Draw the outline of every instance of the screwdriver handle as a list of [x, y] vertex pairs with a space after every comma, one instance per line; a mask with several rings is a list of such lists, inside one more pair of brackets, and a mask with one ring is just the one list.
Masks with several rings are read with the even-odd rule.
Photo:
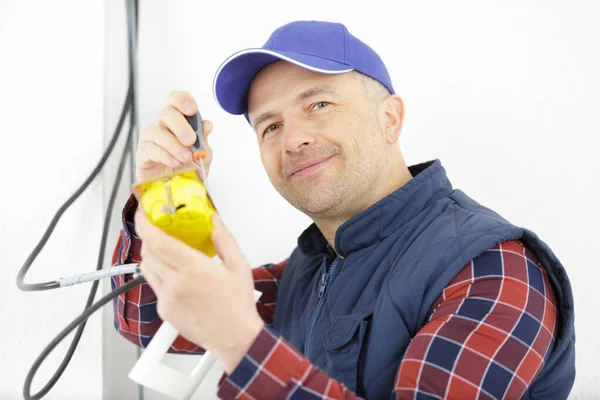
[[203, 124], [202, 117], [198, 111], [195, 115], [191, 116], [185, 116], [187, 121], [196, 133], [196, 139], [195, 143], [191, 146], [194, 159], [199, 160], [206, 156], [206, 150], [204, 145], [203, 136]]
[[196, 140], [192, 147], [196, 150], [203, 150], [202, 135], [202, 120], [201, 116], [198, 111], [195, 115], [191, 116], [185, 116], [187, 121], [196, 133]]

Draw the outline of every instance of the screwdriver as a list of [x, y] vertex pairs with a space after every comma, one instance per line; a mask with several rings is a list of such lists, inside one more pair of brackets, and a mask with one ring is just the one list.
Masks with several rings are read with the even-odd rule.
[[191, 116], [185, 116], [187, 121], [196, 133], [196, 141], [191, 147], [193, 155], [193, 159], [199, 162], [201, 169], [202, 177], [202, 181], [206, 184], [206, 172], [204, 162], [203, 160], [206, 155], [206, 150], [203, 139], [203, 121], [199, 111], [195, 115]]

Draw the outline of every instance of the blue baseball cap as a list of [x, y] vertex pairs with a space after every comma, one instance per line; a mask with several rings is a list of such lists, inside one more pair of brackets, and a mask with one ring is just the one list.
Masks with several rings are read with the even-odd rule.
[[275, 30], [261, 48], [249, 48], [235, 53], [225, 60], [215, 74], [213, 85], [214, 96], [219, 105], [227, 112], [236, 115], [247, 114], [249, 88], [253, 80], [260, 70], [270, 63], [283, 60], [312, 71], [327, 74], [339, 74], [351, 71], [357, 71], [380, 82], [393, 94], [394, 92], [390, 77], [382, 60], [372, 48], [352, 35], [343, 24], [338, 23], [315, 21], [295, 21], [282, 26]]

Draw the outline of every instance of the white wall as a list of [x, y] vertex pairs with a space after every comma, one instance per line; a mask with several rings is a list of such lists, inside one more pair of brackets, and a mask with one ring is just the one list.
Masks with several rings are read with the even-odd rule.
[[[1, 0], [0, 8], [0, 168], [2, 175], [0, 206], [2, 213], [0, 225], [0, 265], [3, 275], [0, 285], [0, 399], [22, 399], [22, 389], [26, 374], [41, 350], [69, 323], [82, 311], [90, 285], [43, 292], [21, 292], [15, 285], [16, 275], [27, 256], [38, 242], [55, 212], [87, 176], [99, 158], [103, 147], [103, 92], [104, 14], [103, 1], [33, 1]], [[66, 214], [28, 275], [27, 282], [51, 280], [93, 270], [96, 262], [102, 215], [102, 187], [99, 179]], [[100, 315], [96, 314], [89, 321], [78, 349], [63, 376], [45, 399], [102, 399], [101, 330]], [[33, 391], [37, 392], [54, 372], [62, 359], [70, 341], [65, 339], [40, 368], [33, 383]]]
[[[211, 192], [224, 218], [253, 265], [285, 258], [295, 245], [297, 235], [310, 221], [279, 198], [262, 171], [255, 141], [243, 117], [231, 117], [218, 108], [212, 96], [212, 76], [224, 57], [241, 48], [261, 45], [275, 27], [294, 19], [322, 19], [343, 21], [353, 33], [374, 47], [385, 60], [398, 93], [404, 98], [408, 110], [401, 145], [410, 164], [440, 157], [455, 185], [517, 224], [531, 228], [550, 244], [568, 269], [575, 290], [578, 374], [572, 399], [600, 397], [596, 361], [600, 354], [595, 281], [600, 277], [594, 262], [600, 255], [597, 244], [600, 221], [595, 153], [599, 146], [600, 60], [597, 50], [599, 6], [594, 0], [573, 2], [545, 1], [462, 2], [375, 0], [352, 7], [347, 1], [327, 2], [309, 0], [285, 4], [268, 0], [212, 2], [185, 1], [141, 2], [140, 53], [141, 125], [148, 126], [156, 117], [171, 89], [186, 89], [196, 96], [204, 117], [212, 120], [216, 126], [210, 140], [216, 155], [211, 174]], [[86, 1], [26, 2], [3, 0], [0, 4], [0, 108], [3, 144], [0, 148], [0, 164], [5, 174], [2, 192], [18, 196], [18, 214], [12, 197], [0, 196], [0, 208], [6, 214], [0, 225], [0, 264], [7, 275], [0, 285], [0, 371], [0, 398], [19, 398], [25, 374], [40, 350], [82, 310], [88, 286], [41, 293], [22, 293], [15, 288], [14, 277], [58, 207], [82, 181], [98, 159], [123, 102], [125, 67], [124, 8], [117, 2]], [[47, 398], [137, 398], [137, 388], [124, 377], [136, 357], [133, 347], [114, 335], [109, 309], [93, 317], [68, 370]], [[94, 269], [104, 204], [111, 174], [98, 181], [65, 217], [28, 278], [37, 281]], [[67, 341], [47, 360], [33, 386], [36, 390], [45, 382], [63, 356]], [[196, 398], [214, 398], [211, 381]], [[184, 365], [195, 360], [174, 355], [168, 362]], [[144, 399], [164, 398], [145, 389]], [[26, 173], [35, 176], [34, 185], [22, 179]]]
[[[210, 3], [194, 1], [144, 2], [141, 15], [140, 52], [141, 124], [146, 127], [155, 120], [170, 90], [186, 89], [196, 96], [204, 117], [213, 120], [215, 128], [210, 140], [216, 154], [210, 180], [212, 193], [227, 223], [254, 265], [287, 257], [307, 220], [276, 195], [261, 167], [255, 140], [243, 117], [232, 117], [220, 110], [213, 99], [211, 87], [214, 73], [224, 58], [241, 48], [262, 45], [274, 28], [294, 19], [322, 19], [342, 21], [355, 34], [377, 50], [387, 64], [398, 93], [403, 97], [408, 110], [401, 145], [409, 163], [440, 157], [455, 185], [514, 222], [536, 231], [553, 248], [569, 271], [575, 294], [577, 322], [577, 379], [572, 398], [600, 397], [600, 386], [596, 378], [596, 361], [599, 356], [596, 281], [600, 276], [595, 266], [600, 254], [597, 244], [600, 228], [597, 182], [600, 169], [594, 161], [599, 146], [600, 110], [600, 60], [598, 48], [600, 3], [593, 1], [439, 1], [375, 0], [351, 6], [349, 1], [308, 1], [295, 2], [230, 0]], [[146, 391], [147, 398], [159, 399]]]

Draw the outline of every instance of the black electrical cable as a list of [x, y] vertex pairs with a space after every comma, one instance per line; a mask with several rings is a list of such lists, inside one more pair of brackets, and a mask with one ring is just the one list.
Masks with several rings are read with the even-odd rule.
[[[40, 355], [28, 373], [25, 382], [23, 393], [25, 399], [40, 399], [47, 394], [50, 389], [54, 386], [64, 371], [71, 359], [85, 328], [85, 320], [79, 327], [67, 352], [61, 364], [55, 373], [45, 386], [37, 394], [31, 395], [31, 383], [39, 365], [43, 360], [49, 351]], [[102, 270], [104, 262], [104, 256], [110, 219], [119, 185], [122, 176], [124, 163], [127, 158], [129, 150], [127, 145], [120, 160], [119, 167], [106, 212], [104, 225], [102, 234], [101, 243], [96, 270]], [[90, 308], [97, 292], [99, 281], [94, 281], [87, 300], [84, 313]], [[131, 85], [130, 88], [124, 110], [127, 110], [131, 103], [129, 94], [131, 91]], [[118, 134], [122, 129], [124, 120], [121, 120], [117, 128]], [[128, 138], [133, 131], [130, 126]], [[55, 345], [51, 345], [50, 351], [52, 350]], [[109, 152], [108, 148], [105, 154]], [[50, 229], [49, 233], [53, 232]]]
[[139, 141], [138, 127], [139, 129], [138, 100], [137, 69], [137, 63], [135, 57], [137, 51], [138, 23], [138, 0], [126, 0], [126, 10], [128, 39], [128, 52], [129, 80], [133, 86], [131, 111], [130, 114], [130, 123], [134, 125], [134, 133], [131, 138], [130, 143], [130, 180], [132, 184], [135, 182], [135, 156], [134, 158], [135, 144]]
[[[32, 252], [20, 272], [17, 283], [22, 290], [45, 290], [53, 288], [46, 286], [39, 288], [43, 284], [24, 284], [22, 281], [33, 261], [37, 256], [50, 236], [62, 214], [81, 194], [89, 184], [96, 176], [105, 162], [121, 132], [127, 111], [131, 103], [131, 92], [132, 88], [130, 84], [127, 97], [119, 123], [111, 142], [112, 146], [109, 145], [97, 167], [86, 181], [57, 212], [41, 241]], [[66, 368], [76, 349], [86, 324], [82, 324], [78, 329], [64, 358], [56, 372], [44, 387], [35, 395], [31, 395], [30, 390], [31, 381], [33, 377], [32, 370], [28, 374], [23, 391], [25, 399], [40, 399], [47, 394], [50, 389], [54, 386]], [[104, 250], [108, 228], [107, 224], [110, 220], [110, 216], [112, 212], [112, 207], [110, 206], [107, 210], [104, 229], [101, 241], [102, 243], [100, 251], [96, 270], [102, 269], [104, 261]], [[93, 284], [86, 302], [85, 308], [90, 307], [96, 294], [99, 281], [95, 281]], [[114, 186], [118, 187], [118, 181], [116, 181]], [[122, 174], [121, 167], [118, 174]], [[115, 200], [111, 198], [113, 204]]]
[[[139, 277], [105, 296], [93, 305], [92, 303], [97, 291], [98, 281], [93, 282], [83, 313], [58, 335], [40, 354], [27, 374], [23, 390], [24, 399], [40, 399], [47, 394], [56, 383], [68, 365], [77, 347], [89, 316], [103, 305], [120, 294], [144, 282], [143, 277]], [[130, 65], [129, 86], [124, 106], [115, 132], [101, 159], [90, 175], [77, 191], [69, 198], [57, 212], [48, 227], [42, 238], [29, 256], [19, 272], [17, 278], [17, 286], [23, 291], [35, 291], [53, 289], [59, 287], [57, 282], [47, 282], [28, 284], [24, 282], [24, 278], [36, 257], [37, 257], [50, 236], [62, 215], [66, 210], [83, 192], [95, 178], [103, 167], [113, 150], [122, 130], [126, 115], [130, 112], [130, 125], [125, 147], [119, 163], [119, 167], [107, 207], [96, 271], [102, 269], [111, 216], [122, 175], [125, 161], [128, 154], [133, 155], [131, 138], [138, 121], [131, 119], [134, 114], [133, 103], [135, 89], [131, 75], [133, 70]], [[31, 384], [36, 371], [47, 356], [75, 327], [79, 327], [66, 354], [57, 370], [47, 383], [38, 393], [31, 395]], [[129, 35], [133, 34], [137, 37], [137, 29], [128, 32], [129, 44], [135, 43], [135, 39]], [[137, 27], [138, 7], [137, 0], [135, 0], [133, 12]], [[132, 53], [128, 61], [132, 63]], [[132, 23], [129, 18], [128, 24]]]
[[[78, 330], [76, 334], [77, 343], [82, 334], [89, 316], [101, 306], [111, 299], [143, 282], [141, 277], [128, 283], [137, 282], [136, 285], [124, 286], [110, 293], [97, 302], [91, 305], [99, 282], [95, 281], [84, 311], [81, 316], [76, 319], [55, 338], [40, 354], [27, 374], [23, 391], [25, 400], [34, 399], [40, 399], [49, 391], [59, 378], [60, 374], [53, 380], [49, 381], [45, 388], [35, 395], [30, 394], [33, 378], [39, 367], [47, 356], [74, 328], [78, 326]], [[129, 150], [126, 145], [121, 156], [117, 173], [110, 196], [109, 204], [107, 208], [98, 261], [98, 269], [102, 269], [104, 254], [110, 223], [110, 216], [112, 212], [122, 176], [124, 166]], [[130, 126], [126, 143], [128, 143], [133, 131], [132, 126]], [[63, 362], [65, 368], [70, 360], [72, 353]]]
[[141, 284], [146, 282], [144, 276], [139, 276], [113, 291], [104, 296], [90, 307], [86, 308], [82, 314], [74, 320], [64, 329], [56, 337], [40, 354], [36, 360], [27, 376], [24, 392], [24, 398], [27, 400], [41, 397], [29, 396], [27, 393], [34, 375], [41, 364], [50, 352], [77, 326], [85, 326], [88, 317], [104, 305], [119, 295]]
[[24, 282], [24, 279], [34, 261], [42, 250], [63, 214], [72, 204], [87, 188], [96, 177], [105, 164], [119, 138], [131, 101], [132, 86], [130, 85], [122, 112], [115, 132], [104, 154], [96, 166], [85, 181], [78, 189], [60, 208], [56, 213], [42, 237], [36, 246], [30, 254], [21, 268], [17, 276], [16, 282], [19, 289], [25, 291], [40, 291], [60, 288], [58, 281], [52, 281], [28, 284]]

